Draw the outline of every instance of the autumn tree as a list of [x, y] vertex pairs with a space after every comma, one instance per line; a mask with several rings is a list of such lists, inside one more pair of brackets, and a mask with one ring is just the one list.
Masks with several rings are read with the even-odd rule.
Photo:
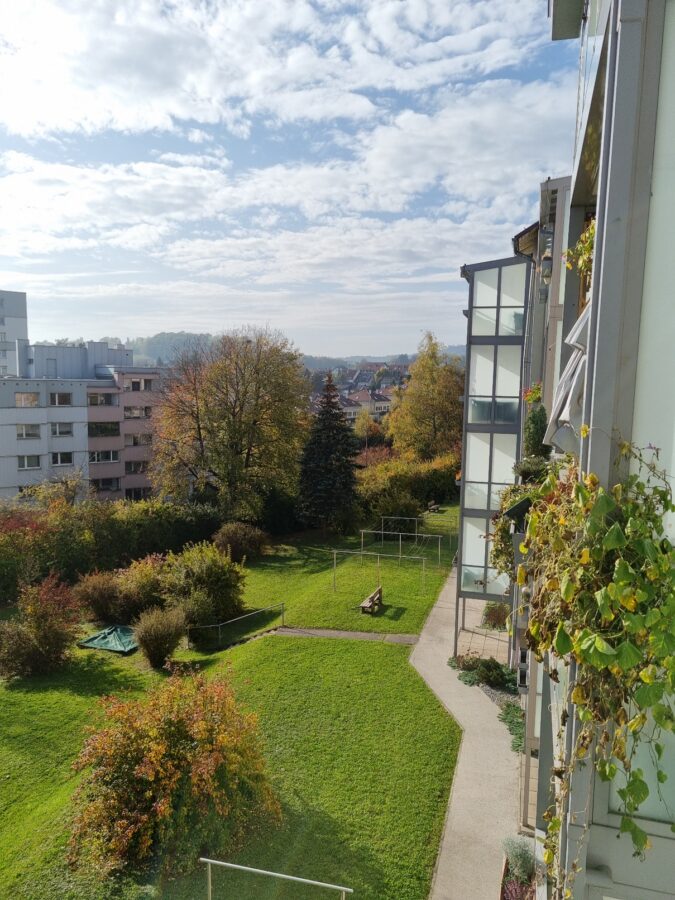
[[229, 514], [240, 517], [259, 514], [266, 491], [282, 488], [293, 489], [297, 483], [300, 453], [306, 435], [308, 387], [298, 353], [281, 333], [263, 329], [247, 329], [219, 337], [214, 343], [192, 345], [180, 353], [162, 390], [162, 396], [155, 418], [155, 448], [151, 475], [155, 485], [163, 495], [177, 496], [214, 494]]
[[429, 460], [438, 455], [455, 449], [461, 441], [463, 420], [464, 368], [459, 358], [447, 358], [441, 350], [441, 345], [429, 331], [420, 345], [417, 358], [410, 368], [410, 380], [405, 390], [399, 390], [396, 403], [389, 417], [389, 432], [395, 448], [423, 460]]
[[310, 434], [302, 456], [300, 483], [300, 504], [302, 517], [309, 525], [340, 530], [349, 526], [353, 518], [356, 501], [356, 490], [355, 457], [358, 452], [358, 443], [340, 405], [338, 392], [329, 373], [319, 403], [319, 410], [312, 424]]

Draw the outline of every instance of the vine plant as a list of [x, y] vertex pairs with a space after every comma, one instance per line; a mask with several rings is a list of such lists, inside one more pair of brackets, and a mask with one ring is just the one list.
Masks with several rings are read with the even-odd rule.
[[620, 452], [633, 461], [635, 472], [607, 491], [592, 473], [581, 478], [574, 459], [550, 463], [547, 479], [529, 492], [533, 502], [526, 518], [526, 535], [519, 549], [524, 556], [515, 573], [518, 585], [529, 585], [528, 645], [540, 662], [552, 650], [550, 677], [557, 681], [556, 659], [566, 666], [576, 661], [576, 675], [569, 689], [580, 722], [571, 758], [555, 772], [560, 780], [555, 802], [547, 813], [548, 827], [543, 856], [556, 883], [556, 897], [572, 896], [567, 887], [574, 878], [575, 863], [568, 874], [562, 870], [559, 855], [559, 835], [573, 770], [591, 760], [601, 780], [620, 782], [617, 792], [622, 802], [620, 832], [630, 836], [636, 856], [643, 857], [651, 842], [636, 820], [641, 806], [651, 793], [643, 769], [633, 764], [640, 745], [647, 745], [656, 775], [657, 791], [668, 777], [661, 764], [664, 749], [662, 733], [674, 729], [675, 661], [675, 549], [665, 533], [664, 517], [675, 510], [670, 482], [658, 464], [658, 450], [648, 459], [644, 452], [624, 442]]

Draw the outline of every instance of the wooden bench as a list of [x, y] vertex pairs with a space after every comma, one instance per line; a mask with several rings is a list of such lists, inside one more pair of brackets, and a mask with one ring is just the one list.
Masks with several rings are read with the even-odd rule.
[[382, 604], [382, 587], [378, 586], [375, 591], [370, 594], [360, 605], [361, 613], [368, 613], [373, 614], [381, 608]]

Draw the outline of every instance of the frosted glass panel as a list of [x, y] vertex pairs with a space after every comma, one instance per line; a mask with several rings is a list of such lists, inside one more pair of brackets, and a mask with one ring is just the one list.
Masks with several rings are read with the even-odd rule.
[[517, 346], [499, 346], [497, 355], [496, 395], [506, 397], [519, 397], [520, 391], [521, 348]]
[[497, 298], [498, 269], [495, 268], [476, 272], [474, 276], [474, 283], [473, 306], [497, 306]]
[[495, 569], [487, 568], [487, 575], [486, 592], [495, 595], [502, 595], [509, 590], [510, 580], [508, 575], [498, 574]]
[[474, 309], [472, 320], [472, 334], [478, 336], [494, 336], [496, 332], [496, 309]]
[[494, 424], [516, 424], [518, 418], [519, 408], [519, 400], [516, 398], [502, 398], [496, 397], [494, 405]]
[[500, 311], [499, 326], [499, 336], [519, 336], [523, 334], [524, 318], [524, 314], [523, 310], [508, 308], [502, 308]]
[[470, 424], [490, 424], [492, 420], [492, 411], [493, 403], [492, 398], [471, 397], [469, 400], [469, 411], [468, 420]]
[[484, 570], [482, 566], [478, 568], [474, 567], [462, 566], [461, 588], [464, 590], [477, 591], [483, 591]]
[[492, 482], [509, 483], [513, 483], [514, 479], [513, 466], [515, 462], [517, 436], [514, 434], [493, 434], [493, 441], [492, 474]]
[[499, 509], [501, 504], [501, 497], [500, 495], [504, 488], [509, 485], [502, 483], [495, 483], [493, 482], [491, 486], [490, 501], [490, 509], [495, 510]]
[[487, 483], [469, 483], [465, 483], [464, 504], [465, 507], [475, 509], [488, 509], [488, 487]]
[[469, 394], [480, 396], [491, 396], [493, 391], [494, 347], [477, 345], [471, 348], [471, 362], [469, 382]]
[[526, 264], [509, 266], [502, 268], [501, 285], [501, 306], [523, 306], [525, 297], [525, 288]]
[[477, 434], [469, 432], [467, 436], [466, 471], [464, 475], [467, 481], [487, 482], [489, 478], [490, 440], [489, 434]]
[[486, 522], [483, 518], [463, 517], [463, 531], [462, 560], [466, 565], [475, 566], [484, 566], [486, 541], [485, 538]]

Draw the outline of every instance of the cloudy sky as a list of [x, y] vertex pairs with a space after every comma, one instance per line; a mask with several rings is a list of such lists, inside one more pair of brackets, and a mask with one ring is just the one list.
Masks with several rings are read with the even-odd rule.
[[31, 338], [137, 336], [165, 330], [220, 331], [250, 323], [280, 327], [308, 354], [412, 352], [426, 328], [450, 344], [465, 341], [465, 286], [457, 274], [461, 264], [511, 253], [510, 236], [536, 218], [538, 182], [569, 171], [575, 95], [576, 44], [551, 44], [544, 0], [201, 0], [0, 0], [0, 288], [28, 292]]

